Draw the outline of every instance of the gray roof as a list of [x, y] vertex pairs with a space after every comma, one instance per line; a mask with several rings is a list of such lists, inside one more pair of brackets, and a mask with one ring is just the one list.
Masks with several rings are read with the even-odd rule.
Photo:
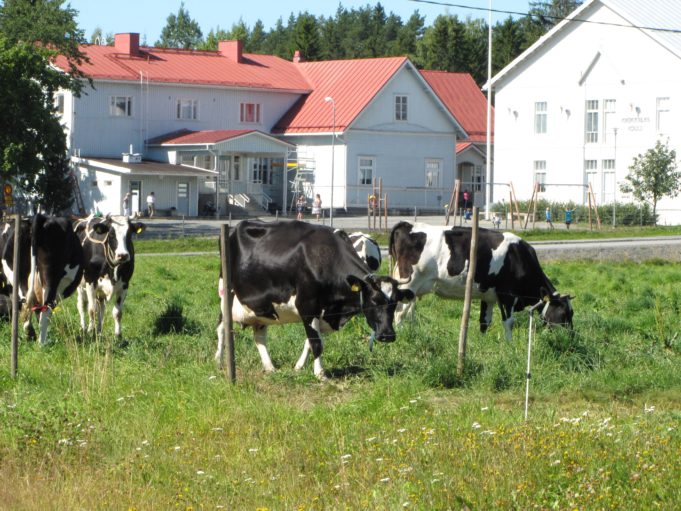
[[139, 163], [130, 163], [124, 162], [120, 159], [106, 158], [74, 158], [74, 162], [95, 167], [99, 169], [124, 174], [138, 175], [191, 176], [215, 176], [217, 171], [203, 169], [196, 167], [159, 162], [148, 160], [143, 160]]
[[[587, 19], [589, 11], [598, 4], [604, 5], [616, 13], [633, 26], [640, 27], [642, 31], [648, 35], [679, 58], [681, 58], [681, 0], [586, 0], [581, 6], [576, 9], [564, 20], [559, 23], [493, 77], [492, 82], [493, 86], [503, 79], [529, 57], [549, 44], [554, 35], [569, 28], [574, 19]], [[668, 30], [649, 30], [653, 28]]]

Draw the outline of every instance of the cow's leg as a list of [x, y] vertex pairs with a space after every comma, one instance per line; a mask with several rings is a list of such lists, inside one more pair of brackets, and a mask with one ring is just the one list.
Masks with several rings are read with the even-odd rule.
[[224, 346], [225, 340], [222, 315], [221, 314], [217, 330], [218, 343], [216, 352], [215, 357], [216, 362], [219, 368], [223, 368], [224, 354]]
[[319, 320], [316, 318], [309, 323], [311, 324], [304, 323], [305, 330], [307, 335], [306, 345], [308, 342], [314, 358], [314, 373], [318, 380], [326, 380], [322, 364], [323, 343], [320, 332]]
[[86, 324], [85, 320], [87, 313], [87, 308], [88, 300], [85, 288], [83, 286], [79, 286], [77, 290], [77, 302], [80, 320], [81, 329], [84, 333], [86, 330]]
[[45, 310], [40, 313], [39, 319], [40, 337], [39, 336], [40, 343], [43, 347], [47, 342], [47, 332], [49, 323], [52, 313], [51, 307], [47, 307]]
[[113, 300], [114, 304], [112, 310], [112, 314], [114, 322], [114, 332], [116, 337], [121, 337], [121, 323], [123, 312], [123, 305], [125, 301], [127, 294], [127, 289], [123, 287], [121, 282], [116, 286], [121, 285], [121, 288], [116, 290], [113, 295]]
[[87, 283], [86, 286], [86, 290], [88, 306], [88, 313], [89, 317], [88, 332], [92, 332], [95, 326], [95, 322], [98, 317], [98, 306], [97, 291], [95, 283]]
[[303, 368], [304, 364], [305, 364], [309, 354], [311, 350], [311, 346], [309, 341], [306, 337], [304, 344], [303, 350], [297, 362], [294, 367], [295, 370], [298, 371]]
[[96, 312], [96, 330], [97, 334], [101, 334], [103, 324], [103, 320], [106, 309], [106, 301], [103, 296], [97, 295]]
[[498, 303], [501, 312], [505, 336], [508, 341], [512, 341], [512, 329], [514, 321], [513, 314], [514, 308], [517, 302], [517, 298], [511, 297], [504, 298], [500, 298]]
[[494, 304], [483, 300], [481, 301], [480, 320], [480, 332], [485, 334], [492, 322], [493, 314]]
[[263, 366], [264, 371], [269, 373], [276, 371], [270, 357], [266, 346], [267, 338], [267, 326], [256, 326], [254, 329], [254, 338], [258, 351], [260, 355]]

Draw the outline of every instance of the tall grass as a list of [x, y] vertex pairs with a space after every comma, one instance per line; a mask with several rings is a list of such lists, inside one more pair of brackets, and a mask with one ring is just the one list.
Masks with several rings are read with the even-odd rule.
[[[575, 334], [539, 328], [534, 345], [529, 422], [523, 421], [527, 328], [527, 314], [519, 314], [512, 343], [505, 341], [497, 310], [492, 328], [484, 337], [475, 327], [479, 309], [473, 307], [465, 377], [455, 377], [461, 303], [428, 296], [419, 301], [415, 321], [398, 328], [398, 341], [368, 350], [366, 322], [356, 317], [340, 332], [326, 337], [324, 362], [330, 381], [317, 383], [309, 365], [297, 374], [292, 368], [303, 346], [304, 332], [300, 324], [270, 329], [270, 352], [279, 372], [265, 376], [250, 332], [236, 328], [237, 385], [230, 385], [214, 365], [218, 303], [216, 288], [217, 256], [172, 257], [139, 257], [124, 312], [122, 343], [115, 339], [109, 310], [102, 336], [81, 336], [74, 300], [66, 301], [53, 317], [47, 348], [21, 341], [19, 378], [10, 380], [8, 342], [0, 348], [6, 367], [0, 370], [0, 509], [523, 509], [674, 508], [681, 499], [680, 366], [681, 265], [661, 263], [651, 264], [576, 262], [547, 265], [545, 269], [560, 291], [575, 294]], [[9, 339], [9, 325], [1, 325], [0, 330]]]

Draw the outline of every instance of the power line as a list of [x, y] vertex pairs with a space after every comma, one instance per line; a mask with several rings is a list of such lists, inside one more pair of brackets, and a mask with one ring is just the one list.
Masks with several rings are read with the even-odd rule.
[[468, 5], [456, 4], [431, 0], [408, 0], [412, 2], [457, 8], [477, 11], [492, 12], [498, 14], [504, 14], [543, 19], [549, 19], [557, 22], [566, 20], [572, 22], [576, 22], [623, 28], [633, 28], [651, 31], [681, 34], [681, 29], [677, 29], [658, 27], [641, 26], [626, 24], [582, 19], [580, 18], [568, 18], [529, 12], [523, 12], [495, 9], [490, 9], [483, 7], [477, 7]]

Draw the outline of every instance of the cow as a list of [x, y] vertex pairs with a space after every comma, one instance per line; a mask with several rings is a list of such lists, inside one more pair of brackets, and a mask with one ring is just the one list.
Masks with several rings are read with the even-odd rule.
[[349, 234], [350, 240], [355, 250], [363, 261], [364, 260], [372, 272], [378, 271], [381, 265], [381, 253], [379, 245], [369, 236], [366, 234], [360, 231]]
[[[271, 222], [242, 221], [230, 235], [229, 250], [233, 295], [232, 315], [235, 322], [254, 329], [254, 338], [265, 372], [271, 372], [275, 369], [266, 347], [267, 326], [302, 321], [307, 336], [302, 353], [295, 365], [296, 370], [302, 369], [311, 350], [314, 357], [314, 375], [321, 380], [325, 379], [322, 363], [322, 333], [338, 330], [354, 316], [362, 313], [378, 341], [391, 342], [396, 338], [392, 323], [397, 303], [415, 299], [411, 291], [398, 289], [397, 282], [390, 277], [375, 277], [359, 258], [346, 238], [338, 235], [331, 228], [298, 221]], [[221, 364], [224, 351], [224, 339], [221, 315], [218, 330], [218, 346], [215, 359]], [[218, 289], [222, 300], [226, 300], [221, 276]]]
[[[83, 279], [78, 288], [78, 307], [82, 331], [100, 333], [107, 302], [113, 301], [114, 334], [118, 338], [122, 337], [121, 324], [123, 306], [134, 270], [135, 258], [132, 236], [143, 232], [146, 228], [145, 224], [137, 222], [127, 216], [109, 215], [103, 218], [91, 216], [78, 222], [74, 228], [83, 247], [84, 263]], [[86, 312], [90, 320], [86, 328]]]
[[16, 265], [13, 257], [14, 245], [14, 227], [6, 227], [3, 233], [4, 243], [2, 258], [3, 272], [11, 286], [15, 270], [19, 272], [18, 278], [19, 286], [18, 293], [21, 300], [25, 302], [22, 316], [24, 320], [24, 329], [30, 339], [36, 336], [31, 321], [33, 311], [39, 315], [40, 345], [47, 344], [47, 331], [52, 311], [59, 301], [73, 294], [82, 276], [82, 248], [73, 231], [71, 221], [67, 218], [36, 214], [30, 224], [24, 220], [20, 223], [19, 241], [20, 245], [20, 259]]
[[[11, 299], [14, 274], [13, 270], [14, 266], [14, 243], [15, 221], [4, 223], [0, 239], [0, 259], [2, 268], [0, 272], [0, 317], [11, 317]], [[21, 257], [19, 267], [19, 295], [20, 300], [25, 300], [28, 290], [28, 276], [30, 269], [30, 222], [27, 218], [20, 220], [20, 255]]]
[[[540, 317], [546, 324], [567, 326], [571, 331], [573, 312], [570, 296], [559, 294], [542, 270], [534, 249], [526, 242], [512, 233], [489, 230], [480, 228], [477, 245], [477, 264], [474, 279], [473, 297], [481, 299], [480, 330], [485, 333], [491, 324], [494, 304], [500, 307], [506, 339], [512, 339], [513, 313], [542, 302]], [[390, 232], [389, 251], [395, 262], [393, 277], [400, 283], [400, 287], [412, 290], [417, 297], [432, 291], [443, 298], [463, 298], [468, 271], [472, 229], [463, 227], [436, 226], [398, 222]], [[413, 305], [397, 311], [396, 318], [398, 323]]]

